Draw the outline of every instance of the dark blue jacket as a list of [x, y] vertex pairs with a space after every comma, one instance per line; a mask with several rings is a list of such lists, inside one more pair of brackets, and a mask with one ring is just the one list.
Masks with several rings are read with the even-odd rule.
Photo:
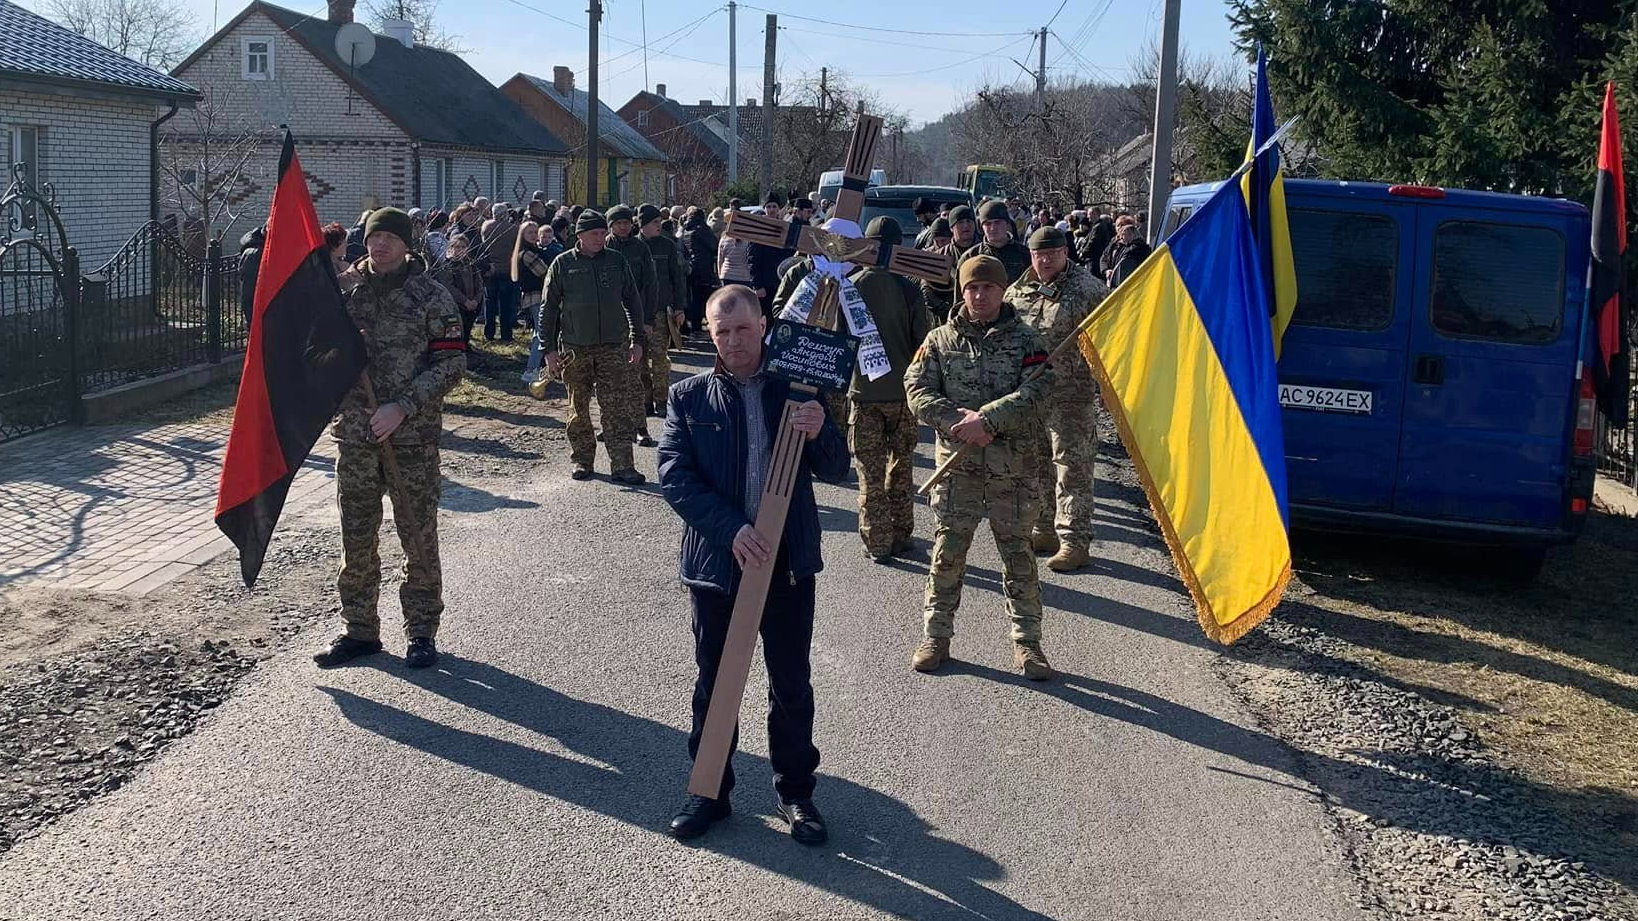
[[[687, 586], [731, 594], [737, 587], [741, 572], [730, 548], [736, 535], [749, 521], [744, 513], [746, 418], [738, 388], [721, 366], [674, 384], [669, 391], [667, 413], [657, 455], [660, 485], [664, 496], [686, 524], [681, 546], [680, 579]], [[819, 436], [804, 445], [780, 549], [787, 562], [792, 583], [822, 570], [820, 525], [812, 486], [812, 475], [832, 484], [845, 478], [850, 460], [845, 441], [828, 417]], [[763, 387], [763, 412], [770, 448], [774, 442], [790, 386], [770, 377]]]

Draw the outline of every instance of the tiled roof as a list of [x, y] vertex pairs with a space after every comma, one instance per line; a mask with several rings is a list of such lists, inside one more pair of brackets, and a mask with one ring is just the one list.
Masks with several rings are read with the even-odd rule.
[[[618, 155], [634, 159], [664, 161], [669, 158], [617, 115], [617, 113], [599, 100], [599, 142], [614, 147]], [[561, 93], [551, 80], [527, 74], [521, 74], [531, 85], [566, 109], [581, 125], [585, 125], [589, 103], [589, 94], [583, 90], [572, 87], [568, 94]]]
[[719, 160], [726, 161], [728, 157], [728, 146], [725, 127], [716, 123], [713, 116], [689, 116], [680, 104], [673, 100], [648, 91], [642, 91], [637, 95], [643, 105], [665, 112], [685, 132], [693, 138], [706, 150]]
[[110, 91], [124, 91], [139, 95], [182, 100], [197, 99], [200, 94], [195, 88], [166, 74], [119, 54], [100, 44], [5, 0], [0, 0], [0, 77], [13, 76], [45, 82], [87, 85]]
[[[562, 154], [567, 145], [523, 111], [456, 54], [418, 45], [412, 49], [387, 36], [376, 36], [376, 54], [368, 64], [352, 69], [350, 78], [363, 96], [419, 142], [517, 152]], [[321, 16], [311, 16], [262, 2], [252, 5], [344, 76], [350, 70], [335, 52], [335, 36], [340, 27]]]

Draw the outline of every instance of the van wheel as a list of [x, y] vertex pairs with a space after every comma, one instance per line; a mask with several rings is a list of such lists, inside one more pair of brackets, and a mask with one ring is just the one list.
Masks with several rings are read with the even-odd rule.
[[1491, 571], [1503, 581], [1517, 585], [1523, 585], [1533, 582], [1539, 575], [1546, 561], [1547, 547], [1507, 547], [1488, 551]]

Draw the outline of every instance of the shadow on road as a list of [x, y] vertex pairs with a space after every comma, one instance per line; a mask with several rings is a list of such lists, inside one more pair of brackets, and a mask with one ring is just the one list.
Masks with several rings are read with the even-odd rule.
[[[685, 797], [686, 733], [669, 726], [569, 696], [495, 667], [445, 653], [436, 669], [411, 674], [389, 666], [380, 670], [452, 701], [554, 739], [596, 764], [589, 764], [486, 736], [459, 730], [336, 688], [320, 687], [355, 725], [421, 751], [658, 834]], [[875, 790], [839, 778], [823, 776], [817, 796], [833, 827], [829, 844], [810, 850], [753, 820], [734, 818], [710, 832], [701, 847], [901, 917], [921, 919], [995, 918], [1049, 921], [983, 885], [1006, 876], [1001, 866], [983, 854], [935, 835], [907, 804]], [[771, 770], [765, 758], [737, 754], [742, 779], [760, 778], [770, 792], [762, 812], [772, 813]]]

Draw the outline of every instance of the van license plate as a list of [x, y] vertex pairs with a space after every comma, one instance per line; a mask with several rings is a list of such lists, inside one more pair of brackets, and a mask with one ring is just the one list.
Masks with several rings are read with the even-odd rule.
[[1280, 402], [1283, 407], [1316, 411], [1355, 414], [1370, 414], [1372, 410], [1372, 392], [1368, 391], [1281, 384], [1280, 389]]

